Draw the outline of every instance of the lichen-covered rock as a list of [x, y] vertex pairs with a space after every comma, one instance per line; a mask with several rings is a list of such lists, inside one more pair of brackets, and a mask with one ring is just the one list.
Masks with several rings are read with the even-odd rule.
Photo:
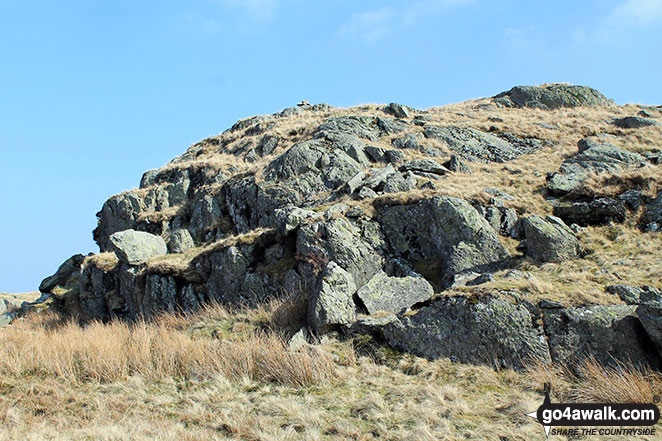
[[422, 159], [418, 160], [414, 160], [406, 162], [399, 167], [400, 171], [405, 171], [422, 172], [435, 174], [442, 175], [449, 173], [449, 171], [447, 168], [433, 160], [427, 159]]
[[497, 135], [472, 128], [465, 128], [453, 126], [444, 127], [432, 126], [426, 126], [424, 133], [426, 138], [439, 140], [459, 156], [469, 161], [486, 163], [493, 162], [503, 162], [515, 159], [523, 154], [530, 153], [541, 148], [543, 144], [537, 139], [522, 139], [508, 134]]
[[298, 255], [304, 259], [313, 262], [333, 261], [342, 268], [350, 273], [357, 288], [361, 287], [371, 279], [383, 267], [383, 258], [375, 248], [362, 238], [359, 230], [342, 217], [299, 227], [296, 246]]
[[455, 274], [466, 271], [480, 272], [499, 267], [510, 257], [505, 247], [499, 242], [496, 233], [485, 219], [468, 202], [456, 198], [439, 196], [411, 205], [399, 205], [383, 208], [378, 217], [383, 232], [394, 254], [415, 263], [426, 264], [439, 269], [436, 276], [442, 288], [451, 285]]
[[171, 253], [182, 253], [191, 248], [195, 246], [193, 239], [189, 231], [185, 229], [176, 229], [169, 234], [168, 248]]
[[459, 296], [441, 297], [428, 306], [387, 325], [383, 331], [388, 343], [395, 347], [429, 359], [448, 358], [457, 362], [492, 365], [499, 367], [510, 367], [521, 369], [524, 363], [530, 360], [551, 361], [543, 329], [536, 324], [529, 310], [522, 305], [506, 299], [489, 296], [478, 299]]
[[341, 325], [348, 325], [356, 319], [356, 308], [352, 298], [357, 289], [351, 274], [343, 269], [334, 262], [330, 262], [320, 276], [314, 291], [308, 299], [309, 308], [308, 317], [309, 324], [317, 331], [325, 331]]
[[444, 166], [451, 171], [471, 174], [472, 170], [471, 169], [462, 158], [455, 154], [452, 154], [448, 163]]
[[552, 110], [567, 107], [590, 106], [606, 106], [614, 103], [596, 90], [590, 87], [565, 84], [551, 84], [542, 86], [518, 86], [514, 87], [508, 91], [500, 93], [493, 98], [495, 102], [507, 107], [526, 107]]
[[379, 272], [369, 281], [358, 290], [357, 295], [367, 310], [370, 315], [380, 311], [399, 313], [403, 312], [415, 304], [421, 302], [428, 300], [434, 293], [432, 286], [424, 278], [418, 277], [389, 277], [385, 272]]
[[579, 242], [572, 230], [564, 224], [561, 219], [551, 216], [542, 217], [535, 215], [531, 215], [522, 220], [527, 249], [526, 254], [530, 257], [540, 262], [558, 262], [578, 257], [581, 251]]
[[110, 245], [120, 260], [131, 265], [139, 264], [150, 258], [167, 254], [167, 247], [165, 241], [159, 236], [143, 232], [130, 229], [115, 233], [110, 236]]
[[408, 172], [404, 174], [398, 172], [390, 176], [389, 177], [384, 185], [383, 189], [384, 193], [388, 193], [401, 192], [412, 190], [416, 187], [417, 182], [416, 178], [412, 172]]
[[398, 118], [409, 118], [410, 116], [408, 111], [406, 107], [400, 104], [395, 103], [391, 103], [383, 109], [385, 110], [384, 111], [393, 115]]
[[643, 166], [647, 165], [646, 158], [636, 153], [627, 151], [608, 143], [598, 143], [594, 142], [581, 144], [581, 140], [579, 146], [580, 152], [564, 161], [558, 171], [548, 176], [547, 188], [554, 194], [565, 194], [579, 187], [581, 183], [585, 181], [589, 174], [612, 173], [630, 168]]
[[603, 364], [612, 364], [616, 362], [629, 362], [642, 365], [657, 365], [659, 359], [635, 313], [636, 306], [622, 305], [612, 305], [610, 306], [595, 306], [549, 310], [545, 310], [543, 319], [552, 358], [556, 362], [572, 362], [580, 360], [585, 357], [591, 357]]

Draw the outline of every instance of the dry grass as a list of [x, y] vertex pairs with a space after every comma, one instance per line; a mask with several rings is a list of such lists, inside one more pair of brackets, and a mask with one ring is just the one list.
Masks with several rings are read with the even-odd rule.
[[640, 397], [659, 387], [659, 377], [627, 371], [621, 378], [597, 366], [588, 368], [583, 375], [570, 377], [569, 371], [548, 366], [523, 374], [509, 370], [495, 371], [487, 367], [456, 364], [448, 360], [429, 361], [393, 352], [383, 365], [371, 358], [354, 354], [351, 342], [326, 339], [323, 343], [294, 352], [287, 349], [283, 342], [301, 318], [301, 303], [293, 299], [281, 299], [255, 309], [229, 310], [213, 304], [191, 315], [163, 315], [153, 321], [131, 325], [115, 322], [82, 327], [49, 314], [34, 315], [0, 332], [0, 439], [209, 440], [213, 439], [272, 440], [482, 440], [487, 439], [544, 440], [544, 432], [538, 423], [523, 415], [541, 405], [540, 382], [553, 381], [554, 389], [576, 399], [632, 397], [635, 384]]
[[[29, 316], [0, 333], [0, 372], [5, 376], [17, 378], [52, 378], [72, 383], [96, 382], [105, 383], [121, 381], [137, 375], [148, 381], [162, 381], [166, 379], [208, 379], [220, 375], [233, 380], [248, 378], [258, 381], [269, 381], [297, 386], [324, 382], [333, 376], [334, 368], [329, 355], [319, 351], [289, 351], [281, 338], [274, 333], [252, 330], [231, 341], [197, 337], [176, 326], [177, 320], [172, 318], [131, 324], [115, 321], [105, 324], [96, 321], [83, 327], [71, 320], [60, 322], [51, 312]], [[208, 306], [198, 319], [227, 318], [229, 313], [220, 306]], [[187, 320], [196, 320], [195, 316]]]
[[528, 372], [535, 387], [542, 389], [543, 383], [549, 383], [559, 400], [574, 402], [620, 402], [651, 403], [662, 393], [662, 374], [649, 368], [634, 367], [623, 363], [618, 363], [613, 367], [605, 367], [592, 358], [582, 360], [580, 364], [575, 366], [559, 365], [547, 365], [540, 363], [533, 363], [528, 367]]

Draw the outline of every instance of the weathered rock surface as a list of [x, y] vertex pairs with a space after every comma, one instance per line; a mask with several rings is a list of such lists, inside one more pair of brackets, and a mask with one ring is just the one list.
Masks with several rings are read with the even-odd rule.
[[413, 205], [388, 207], [382, 210], [378, 217], [381, 227], [394, 254], [415, 263], [439, 265], [436, 276], [442, 286], [451, 286], [455, 274], [465, 271], [482, 271], [499, 267], [509, 257], [509, 253], [497, 238], [496, 233], [485, 219], [469, 204], [464, 200], [448, 197], [435, 197]]
[[604, 364], [612, 364], [616, 361], [624, 362], [629, 361], [641, 365], [659, 365], [659, 357], [652, 345], [635, 313], [636, 306], [614, 305], [612, 306], [595, 306], [554, 310], [546, 310], [543, 320], [549, 344], [552, 359], [556, 361], [576, 361], [589, 356]]
[[571, 229], [564, 224], [562, 220], [552, 216], [547, 216], [543, 218], [539, 216], [533, 215], [522, 219], [527, 249], [527, 255], [536, 260], [542, 262], [558, 262], [577, 257], [580, 253], [581, 249], [579, 242]]
[[508, 91], [500, 93], [493, 98], [495, 102], [507, 107], [523, 107], [538, 108], [548, 110], [552, 110], [566, 107], [591, 106], [606, 106], [614, 103], [596, 90], [589, 87], [563, 84], [552, 84], [544, 86], [518, 86], [514, 87]]
[[309, 299], [308, 321], [315, 330], [320, 331], [331, 329], [336, 326], [352, 324], [356, 317], [356, 308], [352, 298], [357, 289], [351, 274], [344, 270], [334, 262], [329, 262], [321, 276], [314, 291]]
[[165, 241], [160, 237], [149, 233], [137, 231], [130, 229], [115, 233], [110, 236], [110, 244], [119, 259], [128, 264], [135, 265], [153, 257], [164, 255], [167, 253], [167, 247]]
[[579, 147], [580, 152], [564, 161], [559, 170], [548, 177], [547, 187], [553, 194], [563, 194], [568, 193], [577, 188], [584, 182], [590, 173], [612, 173], [631, 168], [643, 166], [647, 164], [646, 158], [638, 154], [627, 151], [608, 143], [584, 142], [580, 141]]
[[65, 286], [70, 282], [72, 278], [77, 278], [80, 273], [84, 258], [83, 254], [76, 254], [65, 261], [52, 276], [48, 277], [42, 281], [39, 287], [39, 291], [43, 293], [49, 293], [58, 286]]
[[620, 128], [631, 129], [639, 128], [643, 127], [659, 125], [660, 123], [654, 120], [646, 118], [639, 116], [630, 116], [613, 120], [614, 125]]
[[479, 299], [463, 297], [441, 297], [428, 306], [387, 325], [384, 330], [387, 341], [393, 346], [426, 358], [435, 359], [445, 357], [459, 362], [521, 368], [526, 361], [533, 359], [550, 362], [550, 355], [542, 328], [534, 322], [534, 318], [526, 307], [505, 299], [490, 297]]
[[469, 161], [488, 163], [489, 162], [505, 162], [516, 158], [524, 154], [530, 153], [542, 148], [543, 143], [539, 140], [533, 138], [523, 139], [513, 135], [503, 134], [499, 136], [472, 128], [426, 126], [424, 133], [426, 138], [438, 140], [459, 156]]
[[434, 293], [433, 288], [423, 277], [389, 277], [385, 272], [380, 272], [358, 290], [357, 295], [367, 310], [370, 315], [380, 311], [399, 313], [403, 312], [415, 304], [421, 302], [428, 300]]

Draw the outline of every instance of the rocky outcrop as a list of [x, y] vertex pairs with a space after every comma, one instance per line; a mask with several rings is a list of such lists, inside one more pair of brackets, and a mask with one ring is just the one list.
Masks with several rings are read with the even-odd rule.
[[552, 110], [561, 108], [585, 106], [606, 106], [614, 103], [596, 90], [589, 87], [564, 84], [551, 84], [542, 86], [518, 86], [514, 87], [508, 91], [500, 93], [493, 98], [494, 102], [506, 107], [525, 107]]
[[579, 242], [571, 229], [565, 225], [561, 219], [551, 216], [543, 217], [533, 215], [523, 219], [522, 223], [526, 240], [526, 254], [532, 258], [540, 262], [558, 262], [578, 257], [581, 251]]
[[[505, 245], [517, 239], [528, 257], [524, 266], [581, 258], [584, 254], [575, 233], [584, 225], [621, 221], [636, 214], [643, 229], [656, 232], [662, 225], [662, 212], [656, 178], [644, 174], [608, 184], [611, 192], [599, 197], [594, 185], [583, 185], [589, 176], [657, 166], [658, 150], [639, 155], [615, 146], [621, 130], [580, 140], [577, 153], [567, 158], [541, 189], [539, 171], [523, 171], [521, 163], [498, 165], [552, 146], [557, 142], [504, 131], [510, 120], [502, 115], [477, 115], [481, 110], [514, 107], [506, 113], [531, 114], [517, 107], [552, 109], [582, 105], [607, 105], [611, 103], [593, 89], [555, 84], [537, 88], [517, 87], [488, 102], [469, 103], [462, 112], [439, 117], [436, 109], [418, 110], [394, 103], [384, 106], [364, 106], [356, 111], [333, 111], [329, 105], [303, 105], [239, 121], [224, 133], [201, 141], [163, 168], [144, 173], [139, 188], [112, 197], [102, 206], [94, 236], [103, 254], [88, 257], [74, 256], [42, 283], [41, 290], [54, 293], [53, 302], [78, 314], [83, 320], [140, 319], [165, 311], [191, 311], [210, 301], [234, 306], [259, 304], [289, 294], [307, 306], [307, 323], [291, 344], [297, 348], [325, 332], [340, 331], [339, 335], [372, 334], [379, 341], [427, 358], [448, 357], [456, 361], [522, 368], [528, 359], [565, 362], [586, 355], [605, 361], [630, 359], [653, 366], [658, 360], [653, 342], [660, 343], [654, 288], [608, 288], [615, 301], [632, 304], [568, 308], [556, 300], [530, 301], [516, 286], [511, 290], [493, 289], [510, 278], [496, 271], [522, 264], [521, 255], [511, 256]], [[538, 217], [524, 192], [530, 186], [547, 198], [556, 216]], [[536, 122], [535, 136], [560, 128]], [[458, 174], [473, 172], [476, 182]], [[498, 179], [478, 181], [493, 172]], [[508, 189], [504, 176], [518, 184]]]
[[632, 129], [644, 127], [660, 125], [657, 121], [639, 116], [627, 116], [629, 117], [619, 118], [614, 120], [613, 123], [616, 127], [627, 129]]

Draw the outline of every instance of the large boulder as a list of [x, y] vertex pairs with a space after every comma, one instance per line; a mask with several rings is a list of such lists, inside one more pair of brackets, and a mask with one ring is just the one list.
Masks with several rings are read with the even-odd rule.
[[351, 324], [356, 319], [356, 307], [353, 300], [353, 296], [356, 291], [356, 287], [352, 275], [334, 262], [330, 262], [321, 274], [314, 290], [308, 300], [308, 322], [316, 331], [323, 332], [338, 326]]
[[394, 254], [411, 262], [416, 266], [429, 268], [434, 274], [423, 274], [436, 279], [442, 289], [451, 285], [456, 274], [466, 271], [483, 272], [500, 267], [511, 256], [498, 239], [495, 231], [485, 219], [465, 200], [449, 197], [439, 196], [410, 205], [396, 205], [382, 208], [378, 216], [383, 232]]
[[433, 288], [423, 277], [389, 277], [385, 272], [378, 272], [371, 280], [358, 290], [357, 295], [367, 310], [369, 314], [373, 314], [379, 311], [383, 311], [397, 313], [403, 312], [415, 304], [430, 299], [434, 293]]
[[564, 224], [561, 219], [551, 216], [541, 217], [536, 215], [532, 215], [522, 219], [522, 224], [526, 241], [526, 254], [530, 257], [540, 262], [558, 262], [578, 257], [581, 251], [581, 247], [578, 240], [572, 230]]
[[109, 241], [112, 248], [120, 260], [131, 265], [139, 264], [151, 258], [167, 254], [167, 247], [165, 241], [159, 236], [144, 232], [129, 229], [112, 234]]
[[601, 106], [606, 106], [614, 103], [596, 90], [589, 87], [564, 84], [550, 84], [542, 86], [518, 86], [514, 87], [508, 91], [500, 93], [493, 98], [495, 102], [507, 107], [525, 107], [552, 110], [567, 107], [590, 106], [590, 107]]
[[552, 358], [556, 362], [574, 362], [590, 356], [602, 364], [612, 364], [616, 362], [630, 362], [641, 365], [659, 365], [659, 357], [647, 336], [635, 312], [636, 307], [628, 305], [604, 305], [583, 307], [545, 310], [543, 319]]
[[390, 323], [384, 328], [384, 334], [388, 343], [395, 347], [429, 359], [446, 358], [462, 363], [485, 364], [501, 367], [512, 367], [521, 369], [528, 360], [551, 361], [542, 327], [537, 325], [534, 318], [526, 307], [511, 300], [489, 296], [479, 299], [460, 296], [438, 298], [430, 305]]

